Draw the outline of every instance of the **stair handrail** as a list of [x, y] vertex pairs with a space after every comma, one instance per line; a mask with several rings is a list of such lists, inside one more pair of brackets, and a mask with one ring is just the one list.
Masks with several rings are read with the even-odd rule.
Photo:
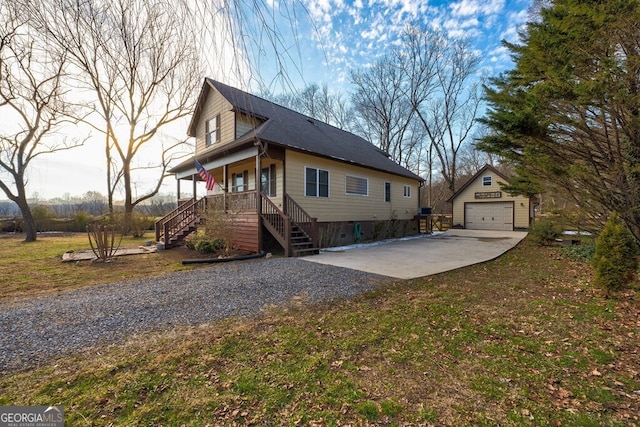
[[160, 220], [156, 222], [155, 226], [156, 234], [156, 241], [164, 240], [166, 246], [171, 238], [197, 219], [198, 212], [203, 211], [206, 206], [206, 197], [203, 198], [184, 203], [175, 209]]
[[297, 225], [300, 229], [304, 231], [311, 240], [314, 245], [317, 245], [318, 241], [318, 235], [317, 218], [311, 217], [312, 216], [303, 209], [293, 198], [286, 193], [284, 193], [284, 213], [291, 218], [293, 224]]
[[285, 250], [285, 256], [290, 256], [291, 250], [291, 218], [288, 216], [281, 210], [263, 193], [261, 195], [261, 216], [268, 229], [272, 229], [272, 233], [282, 245]]

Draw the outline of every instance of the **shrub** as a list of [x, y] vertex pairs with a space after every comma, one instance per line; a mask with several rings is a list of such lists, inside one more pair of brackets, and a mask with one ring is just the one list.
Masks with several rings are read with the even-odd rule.
[[620, 221], [615, 213], [610, 217], [596, 241], [595, 253], [592, 262], [595, 269], [595, 275], [594, 284], [604, 289], [608, 296], [611, 291], [619, 288], [627, 284], [633, 280], [635, 272], [638, 266], [638, 261], [636, 257], [638, 254], [638, 246], [633, 236], [626, 226]]
[[548, 246], [552, 244], [560, 237], [563, 230], [561, 226], [551, 218], [542, 218], [530, 226], [529, 231], [530, 236], [532, 237], [535, 243], [539, 245]]
[[121, 227], [114, 224], [91, 224], [86, 227], [90, 245], [93, 252], [97, 259], [102, 261], [106, 261], [113, 258], [121, 244], [123, 235]]
[[208, 207], [204, 216], [204, 240], [208, 241], [215, 242], [214, 246], [220, 246], [215, 250], [224, 250], [226, 253], [233, 249], [233, 223], [235, 219], [235, 214], [231, 213], [224, 213], [218, 209]]
[[574, 246], [567, 247], [562, 249], [562, 253], [565, 257], [574, 261], [578, 261], [587, 263], [591, 263], [594, 255], [596, 246], [595, 242], [591, 242], [586, 244]]
[[338, 225], [335, 223], [329, 223], [327, 227], [323, 228], [319, 228], [318, 233], [319, 246], [322, 248], [333, 247], [337, 245], [338, 236], [343, 233], [343, 229], [342, 225]]
[[214, 253], [220, 250], [224, 249], [225, 245], [224, 241], [221, 239], [207, 239], [205, 238], [197, 240], [194, 244], [194, 249], [202, 253]]
[[131, 236], [136, 238], [144, 236], [145, 232], [151, 230], [154, 224], [154, 219], [145, 213], [142, 213], [137, 211], [133, 211], [132, 213], [130, 226], [129, 233]]
[[49, 207], [40, 205], [36, 205], [31, 209], [31, 213], [36, 226], [37, 231], [49, 231], [51, 227], [51, 224], [55, 218], [55, 214]]
[[71, 218], [71, 222], [69, 225], [69, 231], [82, 231], [86, 230], [87, 225], [89, 225], [94, 219], [92, 215], [90, 215], [84, 211], [80, 210]]

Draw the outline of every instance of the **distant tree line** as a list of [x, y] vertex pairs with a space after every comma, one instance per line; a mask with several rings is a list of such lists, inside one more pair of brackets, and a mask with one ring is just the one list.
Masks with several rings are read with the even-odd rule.
[[[92, 222], [103, 221], [113, 213], [124, 215], [124, 205], [116, 203], [113, 207], [109, 207], [107, 197], [97, 192], [88, 192], [81, 197], [66, 197], [47, 200], [29, 199], [30, 210], [36, 226], [36, 231], [85, 231], [86, 226]], [[146, 201], [138, 206], [137, 215], [144, 217], [147, 224], [152, 224], [156, 219], [164, 216], [177, 207], [176, 196], [172, 195], [158, 195]], [[0, 201], [0, 229], [5, 232], [24, 231], [24, 219], [17, 204], [10, 201]]]

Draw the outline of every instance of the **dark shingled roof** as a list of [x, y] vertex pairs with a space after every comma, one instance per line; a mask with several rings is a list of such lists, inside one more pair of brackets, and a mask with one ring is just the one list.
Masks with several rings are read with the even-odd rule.
[[259, 118], [266, 121], [247, 134], [239, 137], [235, 142], [250, 141], [256, 139], [302, 152], [318, 155], [353, 164], [363, 166], [422, 181], [422, 178], [389, 159], [385, 153], [364, 139], [358, 136], [269, 101], [214, 80], [207, 78], [189, 129], [189, 136], [195, 136], [195, 128], [202, 105], [212, 87], [231, 103], [235, 111]]

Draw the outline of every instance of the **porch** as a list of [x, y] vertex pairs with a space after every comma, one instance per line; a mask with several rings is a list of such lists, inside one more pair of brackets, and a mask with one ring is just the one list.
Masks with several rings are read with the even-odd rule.
[[166, 250], [178, 245], [190, 234], [205, 223], [207, 215], [224, 215], [223, 221], [231, 228], [233, 247], [253, 252], [259, 252], [263, 250], [264, 243], [263, 232], [268, 231], [283, 249], [286, 257], [318, 253], [318, 230], [317, 219], [312, 217], [292, 198], [286, 193], [274, 200], [266, 194], [251, 190], [210, 195], [197, 199], [180, 200], [178, 207], [155, 224], [156, 241], [163, 244]]

